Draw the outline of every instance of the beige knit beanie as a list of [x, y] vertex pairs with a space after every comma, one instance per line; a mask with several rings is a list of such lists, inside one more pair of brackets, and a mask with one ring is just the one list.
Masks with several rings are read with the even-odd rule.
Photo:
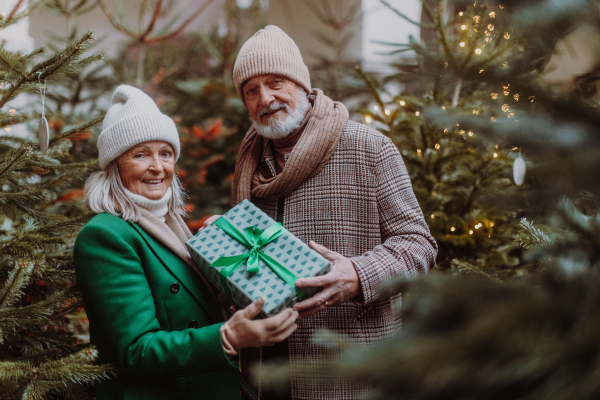
[[103, 121], [102, 131], [98, 139], [99, 161], [102, 171], [115, 159], [132, 147], [138, 144], [149, 141], [164, 141], [171, 144], [175, 153], [175, 160], [179, 159], [180, 145], [178, 132], [172, 119], [161, 113], [154, 101], [149, 96], [139, 89], [128, 85], [120, 85], [113, 94], [112, 103]]
[[269, 25], [255, 33], [241, 48], [236, 60], [233, 72], [234, 80], [239, 97], [245, 103], [244, 97], [241, 88], [244, 83], [255, 76], [273, 74], [282, 75], [294, 81], [310, 94], [311, 88], [310, 78], [308, 69], [304, 63], [299, 49], [291, 37], [278, 27], [273, 25]]

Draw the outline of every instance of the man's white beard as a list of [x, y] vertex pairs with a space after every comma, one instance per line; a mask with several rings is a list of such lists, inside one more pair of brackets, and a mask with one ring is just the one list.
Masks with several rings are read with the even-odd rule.
[[308, 107], [308, 98], [306, 93], [303, 88], [298, 87], [298, 103], [296, 109], [292, 110], [287, 104], [275, 101], [261, 110], [258, 115], [261, 115], [266, 112], [284, 108], [287, 112], [287, 118], [283, 121], [279, 121], [279, 119], [275, 117], [268, 119], [267, 126], [257, 121], [250, 117], [250, 120], [258, 134], [269, 139], [280, 139], [285, 137], [300, 127], [302, 123]]

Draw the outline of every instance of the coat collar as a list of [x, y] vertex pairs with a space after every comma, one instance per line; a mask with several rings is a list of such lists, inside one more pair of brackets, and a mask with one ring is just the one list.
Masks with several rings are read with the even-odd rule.
[[[189, 230], [185, 231], [178, 221], [168, 221], [175, 229], [173, 230], [165, 223], [149, 211], [141, 209], [141, 218], [137, 223], [127, 221], [142, 237], [150, 249], [170, 272], [189, 292], [216, 322], [220, 322], [224, 320], [218, 303], [212, 286], [201, 273], [193, 262], [186, 248], [176, 233], [192, 236]], [[185, 262], [188, 267], [182, 265], [181, 261]], [[198, 280], [198, 276], [202, 277], [202, 282]]]

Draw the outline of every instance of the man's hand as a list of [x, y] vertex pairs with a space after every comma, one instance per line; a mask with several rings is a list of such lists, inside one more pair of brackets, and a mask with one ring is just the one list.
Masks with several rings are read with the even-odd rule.
[[336, 252], [330, 250], [323, 246], [312, 241], [308, 244], [331, 263], [331, 271], [322, 276], [298, 279], [295, 283], [296, 287], [323, 287], [323, 291], [319, 292], [314, 296], [293, 306], [294, 311], [299, 311], [299, 319], [305, 318], [329, 307], [346, 302], [357, 296], [360, 292], [360, 283], [358, 275], [352, 262], [347, 258]]
[[215, 222], [217, 219], [221, 217], [221, 215], [214, 215], [210, 217], [203, 223], [203, 227], [199, 229], [199, 232], [206, 228], [207, 227], [211, 224]]

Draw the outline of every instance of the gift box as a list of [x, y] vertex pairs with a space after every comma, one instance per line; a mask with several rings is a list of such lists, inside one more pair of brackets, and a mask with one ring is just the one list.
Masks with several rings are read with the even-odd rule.
[[294, 281], [297, 279], [322, 275], [330, 271], [331, 263], [277, 223], [249, 201], [244, 200], [213, 223], [188, 240], [186, 245], [193, 260], [211, 283], [230, 298], [236, 307], [243, 308], [263, 296], [267, 299], [262, 313], [272, 316], [290, 307], [296, 302], [314, 295], [321, 288], [295, 288]]

